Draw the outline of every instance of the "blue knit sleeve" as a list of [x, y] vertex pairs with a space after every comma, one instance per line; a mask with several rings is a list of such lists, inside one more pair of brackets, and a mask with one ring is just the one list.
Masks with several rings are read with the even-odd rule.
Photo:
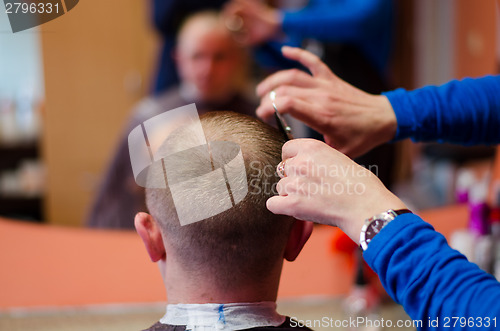
[[412, 91], [401, 89], [384, 93], [390, 101], [395, 112], [398, 123], [396, 139], [411, 138], [415, 141], [435, 141], [455, 143], [466, 145], [489, 144], [500, 144], [500, 76], [487, 76], [482, 78], [474, 79], [469, 78], [461, 80], [454, 80], [442, 86], [428, 86]]
[[282, 28], [287, 36], [293, 36], [301, 40], [305, 38], [313, 38], [325, 42], [331, 42], [345, 44], [356, 45], [364, 52], [366, 56], [378, 69], [383, 71], [390, 53], [392, 41], [392, 34], [393, 10], [391, 1], [383, 0], [310, 0], [307, 6], [299, 11], [284, 11]]
[[304, 9], [297, 11], [288, 11], [284, 12], [283, 23], [283, 29], [286, 34], [300, 35], [304, 37], [311, 37], [313, 36], [322, 40], [346, 42], [363, 39], [368, 39], [376, 34], [384, 19], [380, 17], [387, 9], [387, 0], [351, 0], [347, 1], [317, 0], [313, 0]]
[[[399, 216], [385, 227], [371, 242], [364, 254], [365, 260], [379, 276], [384, 287], [394, 300], [402, 305], [421, 330], [443, 330], [458, 329], [463, 326], [461, 322], [467, 320], [466, 330], [492, 330], [500, 328], [500, 283], [492, 276], [479, 269], [475, 264], [468, 262], [465, 256], [448, 246], [445, 238], [434, 230], [432, 226], [413, 214], [405, 214]], [[458, 321], [452, 317], [463, 318]], [[453, 326], [457, 322], [455, 328], [445, 326]], [[483, 327], [478, 327], [481, 321]]]

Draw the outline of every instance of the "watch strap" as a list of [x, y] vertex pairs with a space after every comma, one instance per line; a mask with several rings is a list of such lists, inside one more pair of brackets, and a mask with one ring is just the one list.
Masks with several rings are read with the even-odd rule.
[[400, 209], [398, 210], [393, 210], [394, 213], [399, 216], [400, 215], [408, 213], [412, 213], [412, 211], [408, 209]]

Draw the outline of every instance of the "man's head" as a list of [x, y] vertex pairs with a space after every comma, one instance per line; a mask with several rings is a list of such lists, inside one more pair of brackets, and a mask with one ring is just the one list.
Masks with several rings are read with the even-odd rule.
[[177, 47], [175, 53], [175, 57], [179, 74], [183, 85], [191, 92], [198, 101], [211, 103], [224, 102], [235, 93], [237, 86], [241, 85], [242, 77], [244, 75], [246, 63], [244, 50], [235, 42], [219, 18], [217, 12], [207, 11], [191, 15], [182, 26], [178, 35]]
[[[245, 164], [248, 187], [248, 192], [244, 199], [233, 207], [223, 212], [202, 221], [182, 226], [179, 222], [173, 200], [168, 190], [162, 189], [146, 189], [146, 201], [154, 221], [148, 220], [144, 214], [136, 216], [136, 228], [144, 241], [153, 261], [172, 258], [183, 272], [195, 278], [209, 280], [215, 287], [229, 290], [261, 282], [268, 282], [273, 276], [277, 287], [283, 259], [294, 260], [309, 236], [312, 229], [309, 223], [298, 221], [286, 216], [272, 214], [266, 207], [266, 200], [275, 194], [275, 185], [279, 179], [274, 171], [281, 158], [281, 148], [284, 142], [282, 135], [279, 131], [256, 119], [232, 112], [210, 112], [200, 118], [204, 133], [208, 142], [221, 141], [230, 141], [240, 146]], [[183, 154], [190, 167], [173, 167], [177, 173], [168, 176], [185, 176], [187, 170], [192, 177], [200, 178], [206, 171], [207, 154], [199, 153], [192, 149], [193, 153]], [[189, 144], [189, 129], [180, 129], [177, 133], [170, 136], [165, 145], [174, 150], [184, 150], [183, 145]], [[212, 182], [200, 180], [201, 193], [208, 201], [218, 194], [216, 186]], [[147, 231], [154, 226], [158, 226], [165, 247], [160, 246], [158, 235]], [[227, 153], [227, 160], [217, 160], [223, 163], [229, 162], [234, 155]], [[230, 177], [235, 169], [228, 168], [225, 176]], [[147, 244], [152, 239], [157, 241], [156, 245]], [[190, 204], [188, 196], [183, 203]]]

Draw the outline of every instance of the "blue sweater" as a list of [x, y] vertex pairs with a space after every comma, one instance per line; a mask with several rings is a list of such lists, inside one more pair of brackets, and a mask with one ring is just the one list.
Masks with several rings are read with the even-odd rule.
[[[380, 277], [383, 285], [393, 299], [404, 307], [419, 329], [440, 329], [445, 330], [465, 328], [472, 330], [485, 329], [494, 330], [500, 328], [500, 284], [495, 278], [479, 269], [475, 264], [468, 262], [465, 256], [449, 247], [445, 238], [434, 230], [432, 226], [414, 214], [403, 214], [387, 225], [371, 242], [364, 255], [366, 261]], [[410, 92], [400, 89], [385, 94], [389, 99], [395, 111], [398, 122], [397, 140], [410, 137], [417, 141], [426, 140], [437, 140], [469, 144], [495, 144], [500, 142], [500, 76], [490, 76], [478, 79], [465, 79], [461, 81], [454, 81], [439, 87], [427, 87]]]
[[322, 41], [356, 45], [371, 63], [381, 73], [385, 73], [388, 58], [391, 50], [393, 24], [393, 3], [389, 0], [311, 0], [306, 7], [297, 11], [285, 11], [283, 19], [283, 30], [287, 36], [300, 40], [307, 38], [314, 38]]

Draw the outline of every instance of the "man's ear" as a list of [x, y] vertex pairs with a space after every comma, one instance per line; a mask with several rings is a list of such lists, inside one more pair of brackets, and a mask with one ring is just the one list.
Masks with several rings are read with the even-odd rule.
[[284, 258], [289, 261], [294, 261], [297, 257], [301, 251], [311, 234], [313, 229], [313, 224], [314, 223], [300, 220], [296, 220], [291, 230], [286, 247], [285, 246]]
[[152, 216], [143, 212], [141, 212], [136, 214], [134, 222], [135, 226], [137, 232], [141, 238], [152, 261], [152, 262], [156, 262], [160, 260], [165, 259], [166, 255], [163, 240], [160, 229], [157, 223]]

